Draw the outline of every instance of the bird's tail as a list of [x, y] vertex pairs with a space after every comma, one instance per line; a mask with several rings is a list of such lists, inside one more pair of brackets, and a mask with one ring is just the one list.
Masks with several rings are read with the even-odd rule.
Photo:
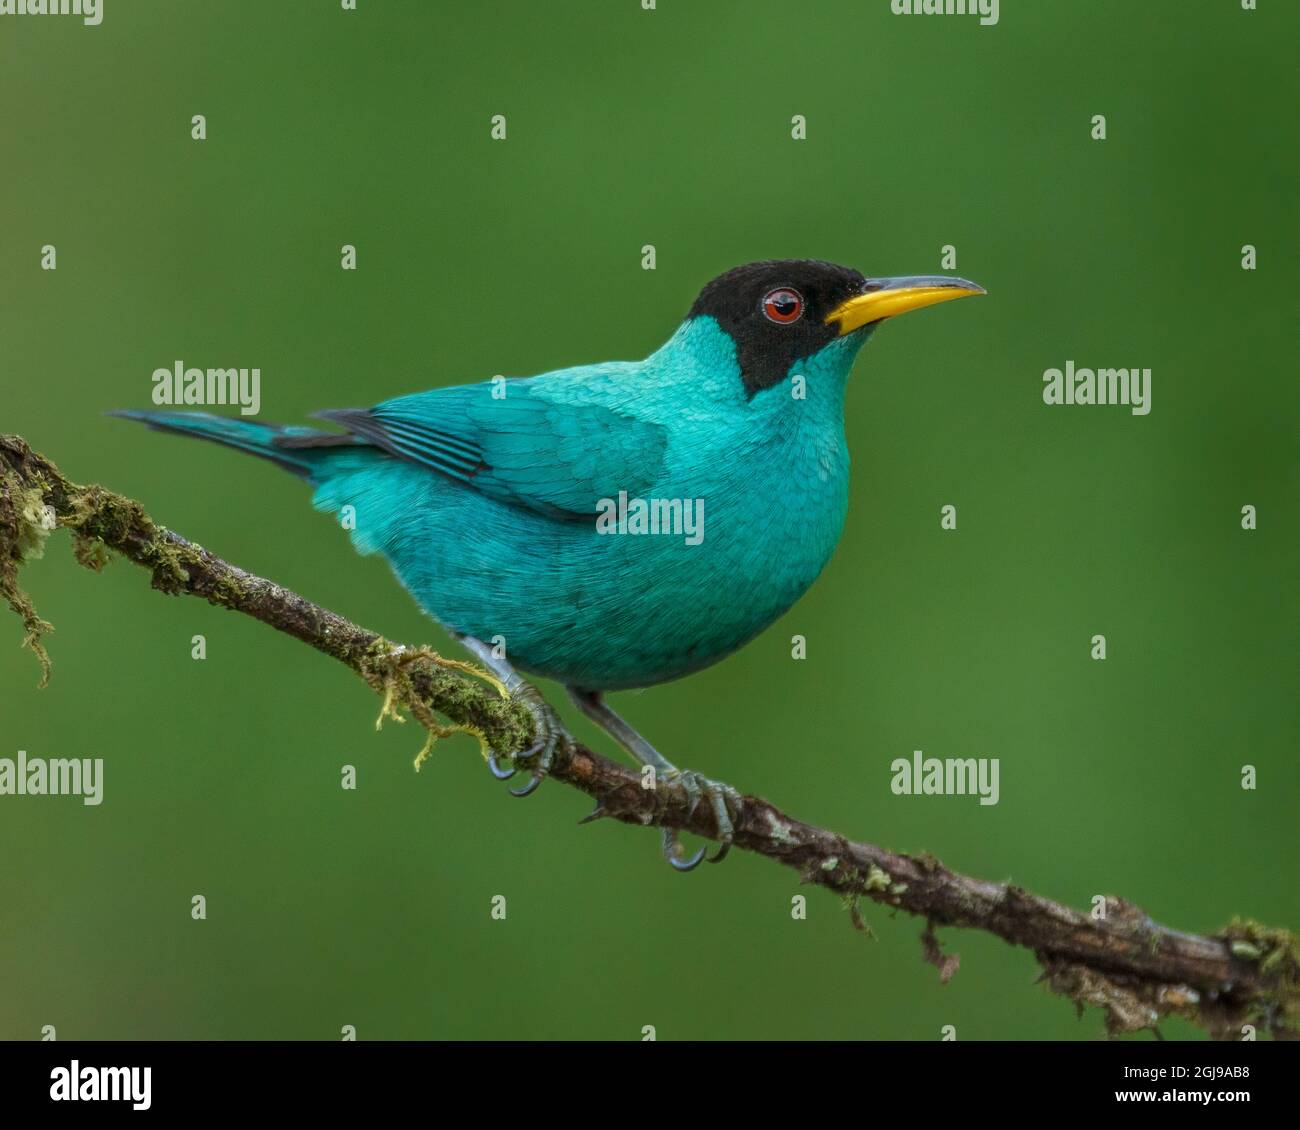
[[142, 422], [154, 429], [205, 439], [267, 459], [309, 480], [320, 463], [322, 454], [333, 447], [351, 442], [350, 438], [306, 427], [282, 426], [201, 412], [119, 410], [107, 414]]

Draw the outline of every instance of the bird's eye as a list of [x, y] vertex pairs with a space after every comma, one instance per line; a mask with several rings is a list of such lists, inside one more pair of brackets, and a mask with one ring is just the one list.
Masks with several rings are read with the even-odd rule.
[[798, 320], [803, 312], [803, 298], [795, 291], [788, 288], [780, 288], [770, 292], [764, 297], [762, 306], [764, 314], [770, 321], [780, 324], [789, 324]]

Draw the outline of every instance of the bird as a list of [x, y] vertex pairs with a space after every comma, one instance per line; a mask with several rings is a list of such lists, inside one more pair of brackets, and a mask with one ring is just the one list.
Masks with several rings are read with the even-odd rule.
[[[159, 430], [212, 441], [273, 462], [310, 483], [316, 509], [341, 514], [357, 551], [383, 556], [416, 603], [527, 703], [537, 721], [534, 744], [502, 765], [492, 753], [488, 765], [503, 780], [526, 767], [530, 780], [512, 793], [528, 796], [549, 771], [561, 728], [557, 717], [519, 672], [558, 680], [580, 710], [639, 762], [684, 788], [693, 809], [704, 797], [714, 812], [719, 846], [707, 859], [720, 862], [732, 842], [742, 798], [731, 786], [674, 765], [605, 702], [608, 692], [653, 686], [697, 672], [731, 655], [771, 625], [807, 591], [832, 556], [844, 527], [849, 501], [849, 459], [844, 426], [845, 387], [858, 352], [885, 319], [945, 301], [986, 293], [970, 280], [940, 275], [877, 277], [821, 260], [769, 259], [730, 269], [706, 284], [668, 340], [643, 360], [586, 364], [526, 377], [501, 377], [398, 396], [371, 407], [326, 410], [313, 414], [331, 427], [285, 426], [203, 412], [122, 410], [116, 413]], [[662, 852], [673, 868], [692, 871], [709, 849], [688, 855], [672, 829], [664, 829]]]

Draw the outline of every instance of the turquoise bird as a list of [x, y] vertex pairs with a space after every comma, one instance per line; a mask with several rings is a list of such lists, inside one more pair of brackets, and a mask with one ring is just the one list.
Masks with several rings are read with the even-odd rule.
[[[856, 270], [817, 261], [784, 260], [742, 265], [708, 282], [669, 341], [643, 361], [588, 364], [527, 378], [493, 380], [400, 396], [370, 408], [319, 412], [338, 432], [184, 412], [131, 411], [118, 413], [167, 431], [212, 440], [270, 460], [312, 483], [317, 509], [345, 513], [358, 551], [382, 554], [419, 605], [528, 702], [538, 721], [537, 742], [513, 759], [530, 769], [530, 781], [514, 793], [527, 796], [545, 776], [557, 741], [558, 721], [515, 669], [559, 680], [579, 707], [641, 763], [682, 784], [694, 803], [706, 797], [716, 817], [721, 859], [731, 842], [739, 797], [729, 786], [675, 767], [603, 701], [606, 691], [650, 686], [690, 674], [725, 658], [772, 624], [808, 589], [830, 558], [841, 535], [849, 499], [849, 457], [842, 423], [846, 382], [857, 352], [883, 319], [935, 303], [985, 292], [973, 282], [947, 277], [867, 278]], [[664, 831], [664, 855], [680, 871], [696, 867], [705, 851], [686, 859], [674, 832]], [[489, 761], [501, 778], [514, 774]]]

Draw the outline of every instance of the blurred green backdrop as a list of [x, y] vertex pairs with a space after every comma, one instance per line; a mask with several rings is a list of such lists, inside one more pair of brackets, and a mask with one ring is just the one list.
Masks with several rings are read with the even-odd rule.
[[[1211, 931], [1236, 912], [1299, 926], [1295, 301], [1295, 4], [1003, 1], [1000, 22], [892, 16], [887, 0], [659, 0], [513, 0], [490, 5], [365, 1], [108, 2], [99, 28], [72, 18], [0, 17], [0, 430], [21, 433], [75, 477], [142, 498], [156, 519], [394, 639], [448, 646], [377, 560], [358, 558], [296, 480], [258, 461], [103, 418], [109, 407], [148, 407], [153, 369], [174, 364], [260, 366], [263, 417], [280, 421], [437, 385], [648, 353], [668, 335], [706, 279], [739, 262], [774, 256], [831, 258], [877, 274], [936, 272], [945, 243], [991, 296], [889, 324], [863, 354], [848, 393], [854, 500], [840, 552], [808, 597], [750, 648], [694, 679], [613, 700], [674, 760], [771, 798], [801, 817], [1084, 906], [1098, 893], [1119, 893], [1181, 928]], [[97, 578], [73, 565], [62, 534], [25, 580], [54, 634], [54, 683], [43, 693], [13, 617], [0, 620], [0, 756], [105, 758], [105, 802], [0, 798], [0, 1037], [124, 1037], [339, 1038], [507, 1037], [676, 1038], [921, 1038], [1096, 1038], [1102, 1025], [1036, 985], [1033, 958], [982, 935], [943, 932], [963, 967], [946, 988], [920, 959], [919, 922], [870, 910], [879, 941], [865, 941], [834, 899], [755, 857], [681, 877], [661, 863], [654, 835], [611, 824], [577, 828], [585, 799], [554, 784], [520, 804], [489, 779], [469, 738], [447, 742], [417, 778], [414, 725], [373, 732], [376, 698], [341, 667], [251, 621], [150, 591], [143, 572], [118, 562]], [[1001, 803], [891, 795], [889, 761], [912, 752], [1001, 758]], [[1065, 363], [1153, 368], [1153, 411], [1044, 407], [1040, 375]], [[489, 117], [507, 115], [508, 141], [489, 140]], [[358, 247], [359, 270], [339, 270], [342, 244]], [[359, 790], [339, 789], [342, 764], [358, 766]], [[945, 503], [959, 507], [959, 531], [938, 528]], [[808, 921], [791, 920], [793, 894], [809, 895]], [[1089, 659], [1092, 634], [1107, 635], [1109, 659]], [[190, 920], [192, 894], [208, 897], [208, 921]], [[207, 115], [208, 140], [190, 140], [191, 115]], [[793, 633], [808, 637], [808, 660], [790, 660]], [[1258, 507], [1259, 530], [1240, 529], [1242, 505]], [[1259, 247], [1258, 271], [1240, 269], [1245, 243]], [[1258, 767], [1258, 790], [1239, 787], [1243, 763]], [[790, 139], [791, 115], [807, 116], [807, 141]], [[1108, 140], [1090, 139], [1092, 115], [1107, 115]], [[642, 245], [657, 246], [658, 270], [641, 270]], [[57, 272], [38, 265], [45, 243], [57, 246]], [[509, 899], [505, 923], [488, 917], [496, 894]]]

